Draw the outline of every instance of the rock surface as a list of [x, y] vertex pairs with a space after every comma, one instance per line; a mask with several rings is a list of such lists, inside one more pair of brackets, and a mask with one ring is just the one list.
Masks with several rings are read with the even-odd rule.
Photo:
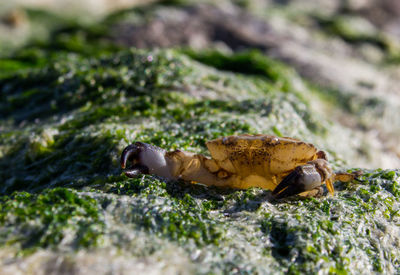
[[[3, 19], [0, 31], [0, 137], [0, 271], [5, 274], [128, 274], [291, 273], [385, 273], [400, 273], [400, 178], [398, 142], [399, 101], [396, 36], [389, 31], [385, 23], [368, 13], [368, 1], [347, 1], [350, 6], [344, 8], [333, 0], [329, 6], [306, 5], [300, 0], [283, 5], [281, 1], [222, 1], [217, 5], [184, 1], [179, 3], [153, 4], [112, 14], [95, 24], [84, 25], [46, 12], [21, 9], [15, 16]], [[222, 136], [242, 133], [266, 133], [303, 139], [326, 151], [335, 169], [364, 168], [363, 182], [335, 183], [336, 195], [313, 199], [274, 201], [269, 191], [259, 189], [239, 190], [217, 189], [149, 176], [129, 179], [120, 173], [119, 156], [123, 148], [134, 141], [147, 142], [164, 148], [206, 153], [205, 141]], [[23, 28], [30, 29], [5, 46], [1, 42]], [[351, 21], [350, 27], [358, 27], [346, 33], [344, 25]]]
[[[399, 141], [400, 127], [393, 125], [400, 125], [400, 91], [399, 87], [400, 71], [396, 68], [379, 65], [384, 56], [381, 48], [391, 51], [390, 43], [398, 43], [395, 37], [391, 40], [368, 21], [355, 15], [344, 17], [337, 15], [325, 16], [310, 14], [298, 14], [290, 19], [270, 13], [256, 15], [235, 7], [223, 8], [205, 4], [179, 7], [157, 7], [138, 14], [144, 19], [129, 21], [127, 14], [113, 24], [110, 39], [120, 44], [142, 48], [157, 47], [187, 46], [197, 49], [216, 47], [237, 51], [249, 48], [255, 48], [291, 65], [303, 76], [320, 87], [319, 92], [331, 98], [332, 104], [341, 104], [328, 115], [345, 128], [349, 128], [362, 139], [359, 144], [363, 144], [362, 154], [352, 162], [359, 166], [394, 168], [400, 166], [400, 153], [398, 145]], [[349, 43], [333, 38], [326, 37], [326, 32], [335, 32], [336, 36], [342, 35]], [[314, 21], [302, 25], [291, 21], [295, 20], [306, 19]], [[320, 112], [327, 112], [326, 108], [320, 108]], [[399, 47], [392, 51], [399, 51]], [[320, 28], [315, 27], [318, 23]]]

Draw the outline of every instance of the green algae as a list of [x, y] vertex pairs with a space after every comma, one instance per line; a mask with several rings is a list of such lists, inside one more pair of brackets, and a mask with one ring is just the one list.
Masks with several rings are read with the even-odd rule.
[[104, 224], [99, 207], [96, 201], [87, 196], [82, 196], [75, 191], [69, 189], [55, 188], [36, 195], [25, 192], [14, 193], [8, 197], [6, 196], [1, 197], [0, 219], [1, 229], [1, 244], [18, 244], [22, 250], [20, 251], [31, 252], [38, 248], [58, 248], [62, 242], [65, 245], [69, 244], [75, 247], [89, 247], [94, 246], [99, 242], [104, 229]]
[[[262, 88], [269, 98], [274, 98], [278, 90], [284, 96], [285, 92], [297, 96], [293, 99], [285, 98], [284, 101], [293, 101], [292, 105], [295, 110], [303, 119], [309, 130], [320, 135], [324, 135], [327, 129], [323, 127], [321, 123], [316, 120], [308, 110], [309, 104], [307, 96], [297, 89], [294, 83], [296, 78], [298, 77], [290, 67], [263, 54], [259, 50], [244, 51], [232, 54], [223, 53], [216, 50], [206, 50], [202, 51], [184, 50], [183, 52], [198, 61], [221, 70], [255, 76], [273, 84], [268, 87]], [[243, 101], [228, 110], [230, 111], [239, 110], [243, 110], [248, 113], [257, 113], [263, 116], [271, 112], [273, 107], [272, 101], [259, 98], [256, 100]], [[279, 136], [283, 136], [277, 128], [273, 127], [272, 131]]]
[[[4, 169], [0, 176], [6, 183], [2, 190], [8, 194], [15, 190], [30, 188], [37, 191], [50, 184], [61, 187], [80, 174], [80, 185], [96, 180], [99, 175], [95, 171], [105, 171], [107, 166], [112, 173], [116, 172], [115, 167], [111, 168], [115, 161], [117, 140], [125, 138], [122, 129], [116, 134], [99, 129], [100, 133], [93, 135], [93, 124], [128, 123], [134, 119], [158, 119], [160, 130], [152, 127], [136, 130], [135, 139], [164, 147], [184, 149], [188, 146], [202, 146], [204, 151], [206, 141], [220, 136], [241, 133], [258, 132], [250, 125], [240, 119], [245, 115], [252, 114], [264, 116], [274, 115], [272, 101], [263, 99], [249, 100], [196, 99], [174, 91], [181, 89], [181, 82], [193, 81], [193, 85], [199, 85], [193, 73], [196, 64], [188, 63], [186, 58], [172, 51], [164, 51], [149, 53], [137, 49], [98, 59], [87, 60], [77, 55], [70, 57], [62, 56], [49, 67], [35, 69], [28, 73], [22, 72], [1, 80], [2, 94], [1, 115], [17, 124], [26, 121], [39, 121], [39, 125], [17, 135], [13, 135], [13, 129], [6, 133], [10, 138], [3, 140], [3, 145], [10, 149], [0, 163]], [[41, 121], [52, 126], [43, 127]], [[279, 131], [274, 124], [272, 128], [275, 132]], [[18, 139], [18, 143], [10, 142], [14, 139]], [[61, 151], [65, 147], [69, 153]], [[206, 71], [206, 77], [211, 73]], [[62, 123], [56, 123], [61, 118]], [[18, 157], [24, 157], [22, 162]], [[9, 165], [12, 169], [6, 170]], [[49, 103], [48, 98], [53, 98]]]
[[[336, 196], [302, 200], [274, 201], [269, 191], [260, 189], [236, 190], [212, 188], [148, 176], [130, 179], [120, 174], [118, 159], [123, 147], [134, 141], [143, 141], [168, 149], [180, 148], [196, 152], [206, 152], [205, 141], [226, 135], [264, 131], [285, 135], [294, 127], [301, 138], [313, 135], [324, 137], [327, 128], [314, 118], [307, 104], [307, 98], [291, 84], [293, 75], [290, 69], [258, 52], [247, 52], [229, 55], [216, 52], [189, 52], [181, 50], [145, 50], [108, 48], [91, 54], [84, 44], [97, 36], [87, 36], [67, 29], [54, 35], [66, 43], [58, 45], [52, 54], [49, 46], [38, 44], [36, 50], [21, 49], [15, 64], [4, 65], [7, 72], [0, 76], [0, 111], [2, 131], [0, 135], [0, 167], [1, 195], [0, 218], [1, 246], [6, 247], [14, 246], [33, 254], [37, 249], [66, 250], [88, 250], [118, 248], [120, 253], [140, 257], [152, 255], [151, 247], [159, 239], [182, 249], [201, 274], [218, 273], [310, 273], [399, 272], [400, 258], [398, 247], [400, 176], [399, 170], [378, 170], [364, 171], [363, 182], [335, 183]], [[144, 235], [149, 248], [139, 249], [135, 242]], [[288, 109], [299, 118], [287, 116]], [[251, 120], [266, 122], [262, 127]]]
[[318, 15], [312, 16], [323, 30], [330, 35], [339, 37], [350, 44], [357, 45], [369, 44], [381, 49], [385, 55], [384, 59], [384, 63], [392, 64], [396, 64], [399, 57], [399, 47], [398, 42], [393, 40], [386, 34], [378, 29], [367, 20], [356, 15], [347, 14], [349, 15], [336, 15], [329, 17]]
[[[229, 230], [236, 230], [241, 227], [236, 223], [237, 215], [242, 215], [258, 225], [259, 229], [266, 238], [258, 237], [252, 245], [254, 249], [262, 248], [261, 258], [266, 260], [270, 257], [279, 263], [290, 274], [321, 271], [339, 273], [347, 273], [364, 268], [377, 272], [384, 270], [395, 270], [399, 268], [399, 253], [394, 247], [382, 255], [382, 245], [386, 246], [394, 236], [387, 235], [381, 246], [377, 246], [374, 235], [388, 228], [382, 227], [383, 219], [389, 221], [398, 220], [400, 216], [392, 211], [392, 216], [385, 215], [391, 207], [390, 202], [398, 204], [387, 186], [399, 177], [399, 171], [366, 171], [364, 178], [366, 184], [349, 183], [336, 185], [338, 192], [333, 198], [314, 199], [288, 201], [279, 203], [272, 201], [269, 192], [255, 188], [243, 191], [210, 189], [199, 185], [192, 185], [181, 182], [172, 182], [164, 183], [147, 176], [142, 179], [135, 179], [111, 189], [115, 193], [126, 194], [135, 197], [144, 195], [149, 198], [153, 195], [168, 199], [167, 205], [178, 203], [180, 209], [185, 209], [193, 216], [186, 222], [176, 224], [177, 220], [168, 216], [159, 217], [160, 210], [155, 210], [150, 207], [145, 208], [153, 214], [146, 217], [145, 222], [134, 221], [154, 234], [168, 237], [178, 241], [191, 252], [190, 239], [197, 238], [197, 234], [186, 234], [192, 227], [193, 217], [202, 213], [214, 212], [213, 216], [201, 217], [202, 223], [209, 224], [209, 218], [215, 222], [214, 226], [226, 234], [218, 235], [218, 243], [212, 242], [215, 247], [214, 257], [221, 257], [218, 251], [223, 250], [223, 247], [239, 241], [234, 237], [229, 237]], [[367, 184], [372, 178], [377, 188], [375, 192], [364, 191]], [[361, 258], [370, 263], [363, 266], [356, 264]], [[203, 239], [201, 243], [197, 240], [197, 249], [205, 244]], [[223, 270], [227, 273], [232, 267], [228, 265]], [[174, 225], [166, 226], [166, 219]], [[247, 230], [254, 232], [249, 224]], [[253, 265], [250, 270], [258, 270]], [[164, 209], [159, 206], [155, 209]]]
[[[391, 220], [386, 214], [388, 205], [385, 201], [394, 201], [390, 193], [380, 193], [376, 199], [371, 197], [362, 199], [364, 194], [372, 195], [368, 192], [364, 192], [363, 186], [358, 186], [355, 195], [350, 194], [355, 190], [340, 192], [335, 198], [320, 200], [312, 199], [301, 202], [297, 202], [287, 211], [282, 211], [280, 215], [273, 215], [267, 213], [261, 223], [261, 229], [272, 241], [271, 253], [275, 254], [278, 259], [289, 265], [288, 272], [316, 272], [325, 266], [329, 272], [339, 272], [352, 273], [352, 263], [362, 257], [368, 257], [372, 263], [367, 267], [376, 272], [382, 272], [382, 262], [389, 261], [394, 265], [395, 271], [399, 266], [399, 256], [392, 250], [390, 255], [386, 254], [382, 259], [378, 252], [379, 249], [375, 243], [372, 231], [376, 230], [381, 218]], [[379, 186], [385, 186], [384, 175], [395, 173], [395, 171], [383, 171], [383, 173], [378, 172], [372, 173], [367, 177], [380, 177]], [[324, 263], [316, 269], [311, 269], [310, 262], [321, 263], [321, 259]], [[357, 233], [354, 236], [351, 232]], [[300, 249], [297, 245], [301, 244]]]
[[281, 63], [267, 57], [257, 50], [245, 51], [229, 55], [216, 50], [200, 51], [186, 50], [184, 52], [194, 59], [201, 62], [214, 67], [220, 70], [223, 70], [252, 75], [257, 75], [265, 78], [271, 81], [276, 85], [280, 85], [281, 91], [288, 92], [294, 89], [290, 84], [289, 76], [288, 72], [290, 69]]
[[373, 25], [364, 19], [357, 17], [353, 16], [336, 16], [331, 18], [321, 17], [316, 17], [316, 18], [321, 27], [331, 34], [338, 36], [342, 38], [346, 41], [352, 43], [370, 43], [375, 45], [383, 49], [388, 49], [389, 45], [382, 35], [373, 27]]
[[[129, 94], [143, 94], [152, 89], [165, 89], [174, 85], [179, 80], [180, 66], [179, 61], [173, 61], [174, 56], [159, 55], [160, 58], [154, 57], [143, 52], [131, 53], [127, 52], [108, 58], [87, 60], [80, 56], [73, 55], [54, 63], [48, 67], [27, 73], [17, 74], [2, 80], [0, 84], [3, 88], [1, 110], [0, 116], [13, 116], [18, 121], [28, 119], [45, 117], [49, 114], [62, 113], [89, 103], [101, 104], [107, 101], [115, 100]], [[30, 91], [26, 91], [26, 87], [30, 87]], [[50, 102], [46, 99], [53, 98]], [[31, 94], [36, 92], [37, 96]], [[43, 86], [43, 82], [48, 84]]]

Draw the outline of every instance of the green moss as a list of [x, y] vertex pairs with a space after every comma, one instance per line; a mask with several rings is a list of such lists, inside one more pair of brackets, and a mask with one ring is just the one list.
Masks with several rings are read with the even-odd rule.
[[[336, 15], [329, 17], [318, 15], [311, 16], [328, 35], [337, 36], [350, 43], [356, 45], [369, 44], [379, 48], [385, 53], [384, 63], [389, 64], [397, 64], [399, 61], [399, 47], [398, 43], [383, 32], [377, 29], [367, 20], [356, 15]], [[360, 83], [360, 85], [371, 85], [368, 83]]]
[[378, 32], [369, 21], [360, 17], [339, 15], [338, 16], [330, 17], [316, 16], [314, 17], [322, 28], [329, 33], [340, 37], [346, 41], [352, 43], [369, 43], [377, 46], [385, 50], [390, 50], [390, 45], [388, 41], [385, 36]]
[[115, 153], [115, 142], [112, 137], [92, 137], [84, 135], [73, 137], [69, 131], [63, 134], [58, 134], [54, 136], [54, 142], [49, 144], [42, 144], [43, 141], [27, 140], [19, 141], [27, 145], [9, 151], [0, 161], [1, 172], [0, 177], [5, 184], [1, 188], [2, 194], [9, 194], [16, 190], [40, 191], [46, 188], [50, 185], [55, 186], [70, 186], [81, 187], [99, 178], [115, 173], [118, 168], [114, 166], [112, 159], [112, 154]]
[[[2, 195], [0, 209], [0, 244], [22, 247], [24, 252], [41, 248], [49, 250], [66, 249], [119, 249], [122, 254], [145, 259], [168, 247], [178, 248], [201, 273], [240, 273], [286, 272], [291, 274], [314, 273], [350, 273], [354, 271], [389, 272], [400, 268], [398, 251], [395, 238], [384, 231], [397, 228], [399, 217], [399, 170], [366, 170], [361, 182], [335, 184], [335, 196], [301, 200], [274, 201], [270, 191], [257, 188], [238, 190], [213, 188], [160, 178], [148, 175], [131, 180], [121, 174], [118, 159], [123, 148], [133, 141], [143, 141], [168, 149], [181, 149], [204, 153], [206, 140], [233, 134], [267, 132], [282, 136], [295, 132], [299, 138], [314, 136], [321, 138], [327, 133], [326, 128], [308, 107], [308, 92], [297, 91], [292, 83], [301, 80], [290, 68], [256, 51], [228, 54], [213, 51], [197, 52], [186, 50], [122, 50], [101, 41], [102, 32], [107, 32], [107, 26], [78, 28], [74, 25], [56, 30], [49, 41], [35, 42], [32, 46], [18, 50], [6, 58], [5, 72], [0, 74], [0, 178]], [[349, 97], [342, 107], [358, 113], [359, 106], [347, 106]], [[378, 238], [388, 238], [377, 246]], [[81, 193], [65, 187], [86, 191]]]
[[101, 237], [104, 233], [104, 221], [96, 201], [89, 197], [81, 195], [75, 191], [62, 188], [55, 188], [57, 189], [47, 190], [40, 194], [31, 194], [24, 192], [13, 193], [10, 197], [5, 196], [1, 197], [0, 215], [1, 233], [1, 245], [12, 245], [16, 244], [20, 246], [23, 251], [33, 252], [36, 248], [57, 248], [62, 243], [76, 248], [96, 246], [100, 242]]
[[[196, 60], [220, 70], [229, 71], [246, 75], [255, 76], [254, 80], [257, 84], [259, 80], [269, 84], [259, 87], [268, 99], [263, 98], [253, 99], [236, 103], [233, 100], [233, 108], [229, 108], [229, 105], [223, 107], [230, 111], [239, 110], [243, 113], [256, 113], [266, 117], [274, 109], [273, 99], [278, 97], [280, 101], [291, 102], [295, 112], [300, 116], [306, 124], [309, 130], [320, 135], [324, 135], [328, 132], [314, 116], [310, 113], [308, 108], [309, 100], [308, 96], [301, 91], [297, 90], [296, 85], [292, 83], [295, 82], [298, 77], [292, 69], [284, 64], [269, 57], [256, 50], [246, 51], [230, 54], [226, 54], [219, 51], [213, 50], [196, 51], [192, 50], [184, 50], [183, 52]], [[271, 130], [278, 136], [284, 136], [275, 125]], [[285, 96], [287, 92], [291, 96]]]
[[[160, 228], [158, 230], [172, 238], [186, 243], [189, 239], [194, 239], [197, 244], [209, 244], [211, 243], [217, 245], [223, 236], [223, 224], [217, 221], [213, 221], [207, 211], [199, 205], [196, 202], [191, 196], [185, 195], [184, 197], [175, 201], [174, 206], [175, 206], [172, 210], [165, 213], [161, 213], [161, 222], [158, 223]], [[145, 226], [149, 227], [150, 222]], [[152, 219], [154, 214], [152, 213]]]
[[[392, 177], [396, 175], [397, 171], [376, 171], [365, 176], [369, 186], [375, 185], [379, 188], [371, 193], [367, 187], [358, 184], [356, 194], [350, 187], [348, 192], [342, 191], [333, 198], [317, 199], [309, 199], [302, 201], [292, 202], [288, 205], [276, 205], [279, 215], [271, 215], [272, 208], [260, 212], [265, 216], [260, 221], [261, 230], [270, 240], [271, 246], [266, 249], [283, 264], [289, 266], [288, 273], [316, 272], [311, 263], [320, 263], [318, 270], [325, 266], [329, 272], [340, 273], [350, 273], [352, 261], [357, 261], [362, 257], [369, 257], [371, 263], [370, 268], [376, 272], [382, 272], [383, 268], [382, 261], [387, 261], [378, 256], [381, 248], [376, 245], [370, 230], [385, 230], [377, 225], [383, 223], [382, 218], [390, 220], [393, 214], [398, 215], [393, 209], [394, 204], [398, 206], [398, 202], [390, 191], [385, 189], [388, 182], [384, 177]], [[397, 263], [393, 268], [399, 268], [397, 256], [391, 254], [389, 262]]]
[[[130, 220], [138, 227], [158, 236], [165, 237], [180, 243], [186, 243], [193, 239], [197, 245], [201, 246], [209, 244], [217, 245], [223, 237], [223, 231], [224, 225], [220, 222], [211, 218], [209, 213], [210, 207], [215, 208], [218, 204], [212, 196], [207, 195], [207, 189], [199, 185], [193, 185], [182, 182], [165, 182], [148, 176], [144, 176], [140, 178], [127, 180], [123, 182], [117, 182], [106, 187], [104, 191], [122, 195], [129, 195], [139, 202], [135, 207], [134, 212]], [[200, 201], [194, 198], [201, 193], [204, 198]], [[155, 204], [143, 203], [146, 201], [151, 201]], [[166, 198], [160, 201], [159, 198]]]
[[233, 54], [225, 54], [219, 51], [214, 50], [204, 51], [185, 50], [184, 52], [192, 58], [196, 60], [218, 69], [240, 73], [261, 76], [271, 81], [276, 85], [280, 87], [282, 91], [288, 92], [293, 89], [288, 79], [290, 74], [290, 69], [285, 66], [281, 63], [270, 58], [269, 58], [257, 50], [245, 51]]
[[101, 186], [104, 192], [117, 194], [120, 195], [124, 195], [133, 196], [140, 195], [144, 196], [153, 195], [164, 197], [168, 196], [166, 189], [167, 184], [163, 181], [154, 178], [149, 176], [145, 176], [138, 178], [126, 180], [125, 176], [118, 177], [111, 177], [106, 180], [106, 182], [114, 182], [105, 186]]
[[[120, 100], [127, 95], [137, 95], [151, 93], [155, 89], [164, 89], [172, 87], [181, 77], [183, 73], [181, 61], [174, 56], [173, 52], [165, 53], [146, 53], [142, 51], [133, 50], [120, 53], [109, 58], [88, 60], [78, 56], [71, 55], [66, 59], [62, 59], [47, 67], [39, 70], [33, 71], [28, 74], [24, 72], [0, 80], [0, 90], [2, 90], [0, 110], [2, 116], [12, 116], [16, 121], [29, 120], [36, 118], [45, 118], [51, 114], [57, 113], [61, 114], [72, 109], [89, 104], [102, 104], [106, 102]], [[33, 92], [26, 93], [27, 88]], [[51, 102], [47, 98], [52, 98]]]

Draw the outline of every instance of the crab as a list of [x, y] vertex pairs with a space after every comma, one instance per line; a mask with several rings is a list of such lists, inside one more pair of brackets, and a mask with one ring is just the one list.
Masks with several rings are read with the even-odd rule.
[[225, 187], [241, 189], [256, 187], [271, 190], [274, 197], [279, 199], [297, 195], [304, 197], [316, 197], [323, 194], [322, 184], [326, 184], [328, 190], [333, 196], [334, 192], [333, 182], [337, 180], [347, 182], [357, 178], [359, 173], [333, 172], [327, 160], [326, 153], [317, 149], [313, 144], [289, 137], [278, 137], [271, 135], [243, 135], [222, 137], [205, 143], [211, 155], [211, 159], [203, 155], [179, 150], [167, 151], [159, 147], [141, 142], [135, 142], [124, 149], [121, 156], [121, 167], [128, 177], [136, 177], [142, 174], [152, 174], [169, 179], [175, 180], [180, 179], [193, 183], [199, 183], [209, 186]]

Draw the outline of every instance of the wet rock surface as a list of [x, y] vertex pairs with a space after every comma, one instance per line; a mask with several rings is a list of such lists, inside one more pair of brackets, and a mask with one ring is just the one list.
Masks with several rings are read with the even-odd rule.
[[[300, 1], [222, 1], [217, 4], [184, 2], [152, 4], [112, 14], [94, 24], [83, 24], [43, 11], [24, 10], [1, 21], [8, 34], [25, 27], [33, 31], [0, 48], [0, 268], [4, 274], [124, 274], [139, 273], [162, 274], [257, 273], [263, 274], [300, 273], [400, 273], [400, 177], [398, 143], [398, 79], [396, 37], [382, 25], [387, 24], [371, 17], [366, 11], [371, 1], [349, 1], [346, 7], [334, 1], [323, 4]], [[217, 137], [244, 133], [262, 133], [296, 137], [314, 144], [327, 152], [335, 170], [362, 169], [361, 182], [335, 183], [336, 195], [303, 200], [295, 199], [275, 201], [269, 191], [255, 188], [247, 190], [218, 189], [145, 175], [135, 179], [129, 179], [120, 173], [119, 156], [125, 146], [135, 141], [147, 142], [170, 150], [179, 149], [208, 154], [204, 142]], [[0, 41], [6, 37], [0, 28]]]
[[[233, 6], [225, 8], [204, 4], [202, 5], [186, 5], [182, 7], [161, 7], [147, 10], [140, 15], [147, 19], [131, 22], [123, 19], [113, 25], [110, 39], [120, 44], [142, 48], [188, 46], [196, 49], [219, 48], [236, 51], [251, 48], [259, 49], [266, 54], [293, 66], [304, 77], [320, 87], [320, 92], [332, 99], [335, 104], [339, 104], [331, 114], [336, 121], [358, 133], [375, 152], [379, 152], [379, 156], [374, 155], [373, 159], [367, 157], [368, 161], [358, 160], [356, 165], [394, 168], [400, 165], [398, 142], [399, 128], [392, 124], [398, 124], [400, 95], [398, 79], [400, 75], [398, 69], [377, 64], [383, 58], [382, 48], [390, 51], [390, 39], [370, 23], [357, 15], [342, 17], [335, 15], [326, 18], [316, 14], [302, 15], [311, 21], [309, 28], [295, 23], [284, 17], [272, 14], [256, 15]], [[341, 28], [334, 35], [343, 35], [349, 43], [334, 38], [322, 37], [325, 31], [335, 30], [331, 25]], [[353, 32], [352, 37], [345, 36], [346, 27]], [[343, 111], [348, 118], [343, 118]]]

